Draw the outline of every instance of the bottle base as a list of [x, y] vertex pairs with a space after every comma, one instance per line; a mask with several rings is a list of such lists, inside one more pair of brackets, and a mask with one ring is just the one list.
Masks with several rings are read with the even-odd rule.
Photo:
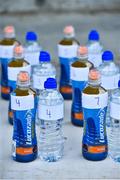
[[70, 86], [61, 86], [59, 89], [60, 92], [65, 100], [72, 100], [72, 87]]
[[71, 118], [71, 120], [72, 124], [76, 126], [83, 127], [83, 120], [79, 120], [74, 118]]
[[85, 159], [92, 161], [100, 161], [106, 159], [106, 158], [108, 154], [107, 152], [101, 153], [99, 153], [95, 154], [82, 151], [82, 154]]
[[48, 155], [49, 154], [44, 154], [40, 153], [39, 156], [39, 157], [42, 161], [53, 162], [59, 161], [63, 156], [63, 154], [59, 154], [61, 153], [57, 154], [59, 153], [53, 154], [52, 153]]
[[9, 100], [10, 99], [10, 95], [8, 94], [9, 95], [1, 93], [1, 98], [5, 100]]
[[72, 100], [72, 94], [69, 94], [61, 93], [65, 101], [66, 100]]
[[22, 162], [25, 163], [33, 161], [37, 158], [37, 153], [33, 153], [35, 154], [23, 156], [16, 154], [16, 157], [12, 157], [13, 159], [14, 160], [18, 162]]
[[13, 119], [11, 118], [9, 118], [8, 121], [10, 125], [13, 125]]

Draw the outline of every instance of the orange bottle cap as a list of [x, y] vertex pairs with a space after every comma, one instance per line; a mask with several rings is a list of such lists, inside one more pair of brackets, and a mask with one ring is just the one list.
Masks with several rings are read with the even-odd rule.
[[15, 31], [14, 26], [10, 25], [11, 26], [6, 26], [4, 29], [4, 33], [9, 34], [10, 33], [14, 33]]
[[19, 54], [23, 53], [24, 50], [22, 46], [17, 44], [14, 49], [14, 53]]
[[28, 80], [30, 79], [29, 76], [28, 72], [22, 71], [18, 74], [18, 80], [22, 82], [30, 81]]
[[66, 26], [63, 31], [65, 35], [66, 34], [70, 34], [74, 33], [74, 27], [71, 25], [67, 26]]
[[80, 46], [79, 48], [78, 46], [77, 53], [79, 55], [84, 55], [88, 54], [88, 48], [85, 46]]
[[90, 77], [88, 78], [92, 80], [96, 80], [100, 79], [100, 75], [101, 76], [99, 71], [96, 69], [91, 69], [88, 76]]

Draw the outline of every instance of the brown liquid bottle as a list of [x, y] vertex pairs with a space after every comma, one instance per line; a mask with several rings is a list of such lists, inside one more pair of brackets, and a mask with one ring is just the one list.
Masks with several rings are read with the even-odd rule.
[[71, 111], [71, 120], [72, 124], [76, 125], [77, 126], [83, 126], [83, 119], [82, 102], [81, 95], [82, 91], [86, 85], [88, 80], [88, 77], [89, 69], [93, 67], [93, 65], [92, 63], [88, 61], [88, 51], [87, 47], [83, 46], [80, 46], [77, 51], [78, 60], [76, 62], [72, 63], [71, 68], [71, 76], [73, 92], [72, 108]]
[[[24, 51], [22, 46], [20, 45], [16, 45], [14, 49], [14, 57], [12, 61], [8, 63], [8, 85], [10, 89], [10, 93], [11, 92], [16, 88], [17, 76], [18, 75], [20, 71], [25, 71], [29, 73], [30, 76], [31, 68], [31, 67], [29, 63], [24, 59], [24, 54], [23, 56]], [[9, 123], [12, 124], [13, 124], [13, 113], [10, 107], [11, 102], [9, 101], [8, 119]]]
[[16, 43], [19, 43], [16, 41], [15, 34], [15, 30], [13, 26], [6, 26], [4, 29], [4, 38], [5, 39], [1, 40], [0, 45], [0, 51], [1, 67], [1, 72], [2, 70], [1, 77], [1, 97], [4, 99], [8, 100], [9, 98], [10, 88], [9, 90], [8, 83], [8, 72], [7, 70], [8, 64], [11, 60], [13, 57], [13, 50]]
[[72, 88], [70, 80], [70, 66], [72, 62], [76, 61], [77, 52], [77, 48], [79, 44], [79, 42], [75, 39], [75, 35], [74, 28], [71, 26], [66, 26], [64, 29], [64, 38], [59, 42], [58, 47], [58, 52], [60, 63], [61, 70], [60, 83], [60, 91], [64, 98], [65, 99], [72, 99]]

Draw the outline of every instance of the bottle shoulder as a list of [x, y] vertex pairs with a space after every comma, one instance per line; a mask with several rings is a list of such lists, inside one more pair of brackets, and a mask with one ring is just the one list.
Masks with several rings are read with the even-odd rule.
[[79, 68], [83, 68], [87, 67], [92, 68], [93, 66], [93, 64], [92, 63], [87, 60], [89, 59], [84, 60], [86, 59], [82, 60], [82, 59], [79, 60], [78, 58], [78, 60], [73, 63], [72, 62], [72, 67]]
[[22, 89], [17, 87], [13, 92], [14, 95], [17, 96], [26, 96], [31, 95], [36, 96], [36, 91], [34, 89], [30, 88], [26, 89]]
[[36, 51], [40, 51], [41, 50], [41, 46], [37, 43], [39, 42], [26, 42], [24, 46], [25, 52], [29, 52], [34, 51], [35, 52]]
[[45, 105], [57, 105], [63, 103], [63, 101], [64, 101], [62, 96], [58, 90], [44, 90], [40, 93], [39, 98], [39, 103]]
[[9, 38], [11, 39], [6, 38], [2, 40], [1, 39], [0, 45], [7, 46], [11, 46], [15, 44], [15, 42], [16, 42], [18, 41], [14, 38]]
[[98, 68], [101, 73], [101, 75], [106, 75], [107, 76], [114, 75], [120, 73], [120, 70], [118, 66], [113, 62], [107, 62], [109, 63], [104, 63], [99, 66], [99, 68]]
[[29, 63], [24, 59], [13, 59], [8, 65], [8, 67], [24, 67], [29, 65]]
[[84, 94], [88, 94], [92, 95], [103, 94], [107, 92], [108, 91], [103, 88], [104, 87], [99, 86], [93, 87], [95, 86], [90, 86], [88, 85], [83, 91]]
[[111, 101], [117, 104], [120, 104], [120, 89], [119, 88], [114, 90], [113, 90], [111, 94]]
[[59, 45], [69, 46], [72, 45], [79, 45], [79, 42], [74, 38], [69, 39], [65, 38], [63, 38], [59, 43]]

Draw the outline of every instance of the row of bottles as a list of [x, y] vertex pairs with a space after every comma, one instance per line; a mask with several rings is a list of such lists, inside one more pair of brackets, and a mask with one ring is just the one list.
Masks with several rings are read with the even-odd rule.
[[[91, 31], [88, 37], [89, 41], [88, 46], [79, 46], [78, 42], [75, 38], [74, 28], [71, 26], [65, 27], [64, 31], [65, 37], [58, 45], [58, 50], [61, 68], [61, 73], [59, 93], [57, 89], [56, 76], [56, 68], [50, 63], [51, 58], [49, 53], [45, 51], [42, 51], [40, 46], [37, 42], [37, 35], [33, 32], [28, 32], [26, 35], [26, 44], [23, 49], [21, 44], [15, 38], [15, 29], [11, 26], [9, 26], [4, 29], [5, 35], [5, 39], [0, 42], [1, 51], [0, 52], [2, 71], [1, 90], [1, 97], [8, 100], [11, 92], [8, 114], [10, 124], [13, 124], [13, 159], [24, 162], [31, 161], [37, 157], [37, 143], [35, 126], [36, 122], [40, 127], [39, 157], [47, 161], [56, 161], [63, 156], [64, 142], [62, 131], [62, 127], [64, 115], [63, 106], [64, 108], [62, 95], [66, 99], [72, 99], [71, 118], [72, 124], [79, 126], [84, 126], [83, 143], [82, 150], [84, 158], [91, 160], [101, 160], [106, 158], [108, 150], [106, 130], [106, 125], [109, 126], [114, 127], [111, 132], [110, 141], [110, 145], [111, 157], [117, 161], [119, 161], [120, 153], [119, 148], [117, 148], [117, 157], [115, 157], [116, 152], [113, 147], [116, 142], [115, 137], [117, 135], [119, 140], [119, 114], [116, 115], [116, 109], [118, 112], [119, 106], [119, 89], [114, 92], [112, 91], [118, 87], [118, 82], [120, 78], [119, 69], [113, 61], [114, 58], [112, 52], [108, 51], [102, 52], [103, 49], [99, 42], [99, 35], [96, 30]], [[116, 133], [113, 132], [116, 127]]]

